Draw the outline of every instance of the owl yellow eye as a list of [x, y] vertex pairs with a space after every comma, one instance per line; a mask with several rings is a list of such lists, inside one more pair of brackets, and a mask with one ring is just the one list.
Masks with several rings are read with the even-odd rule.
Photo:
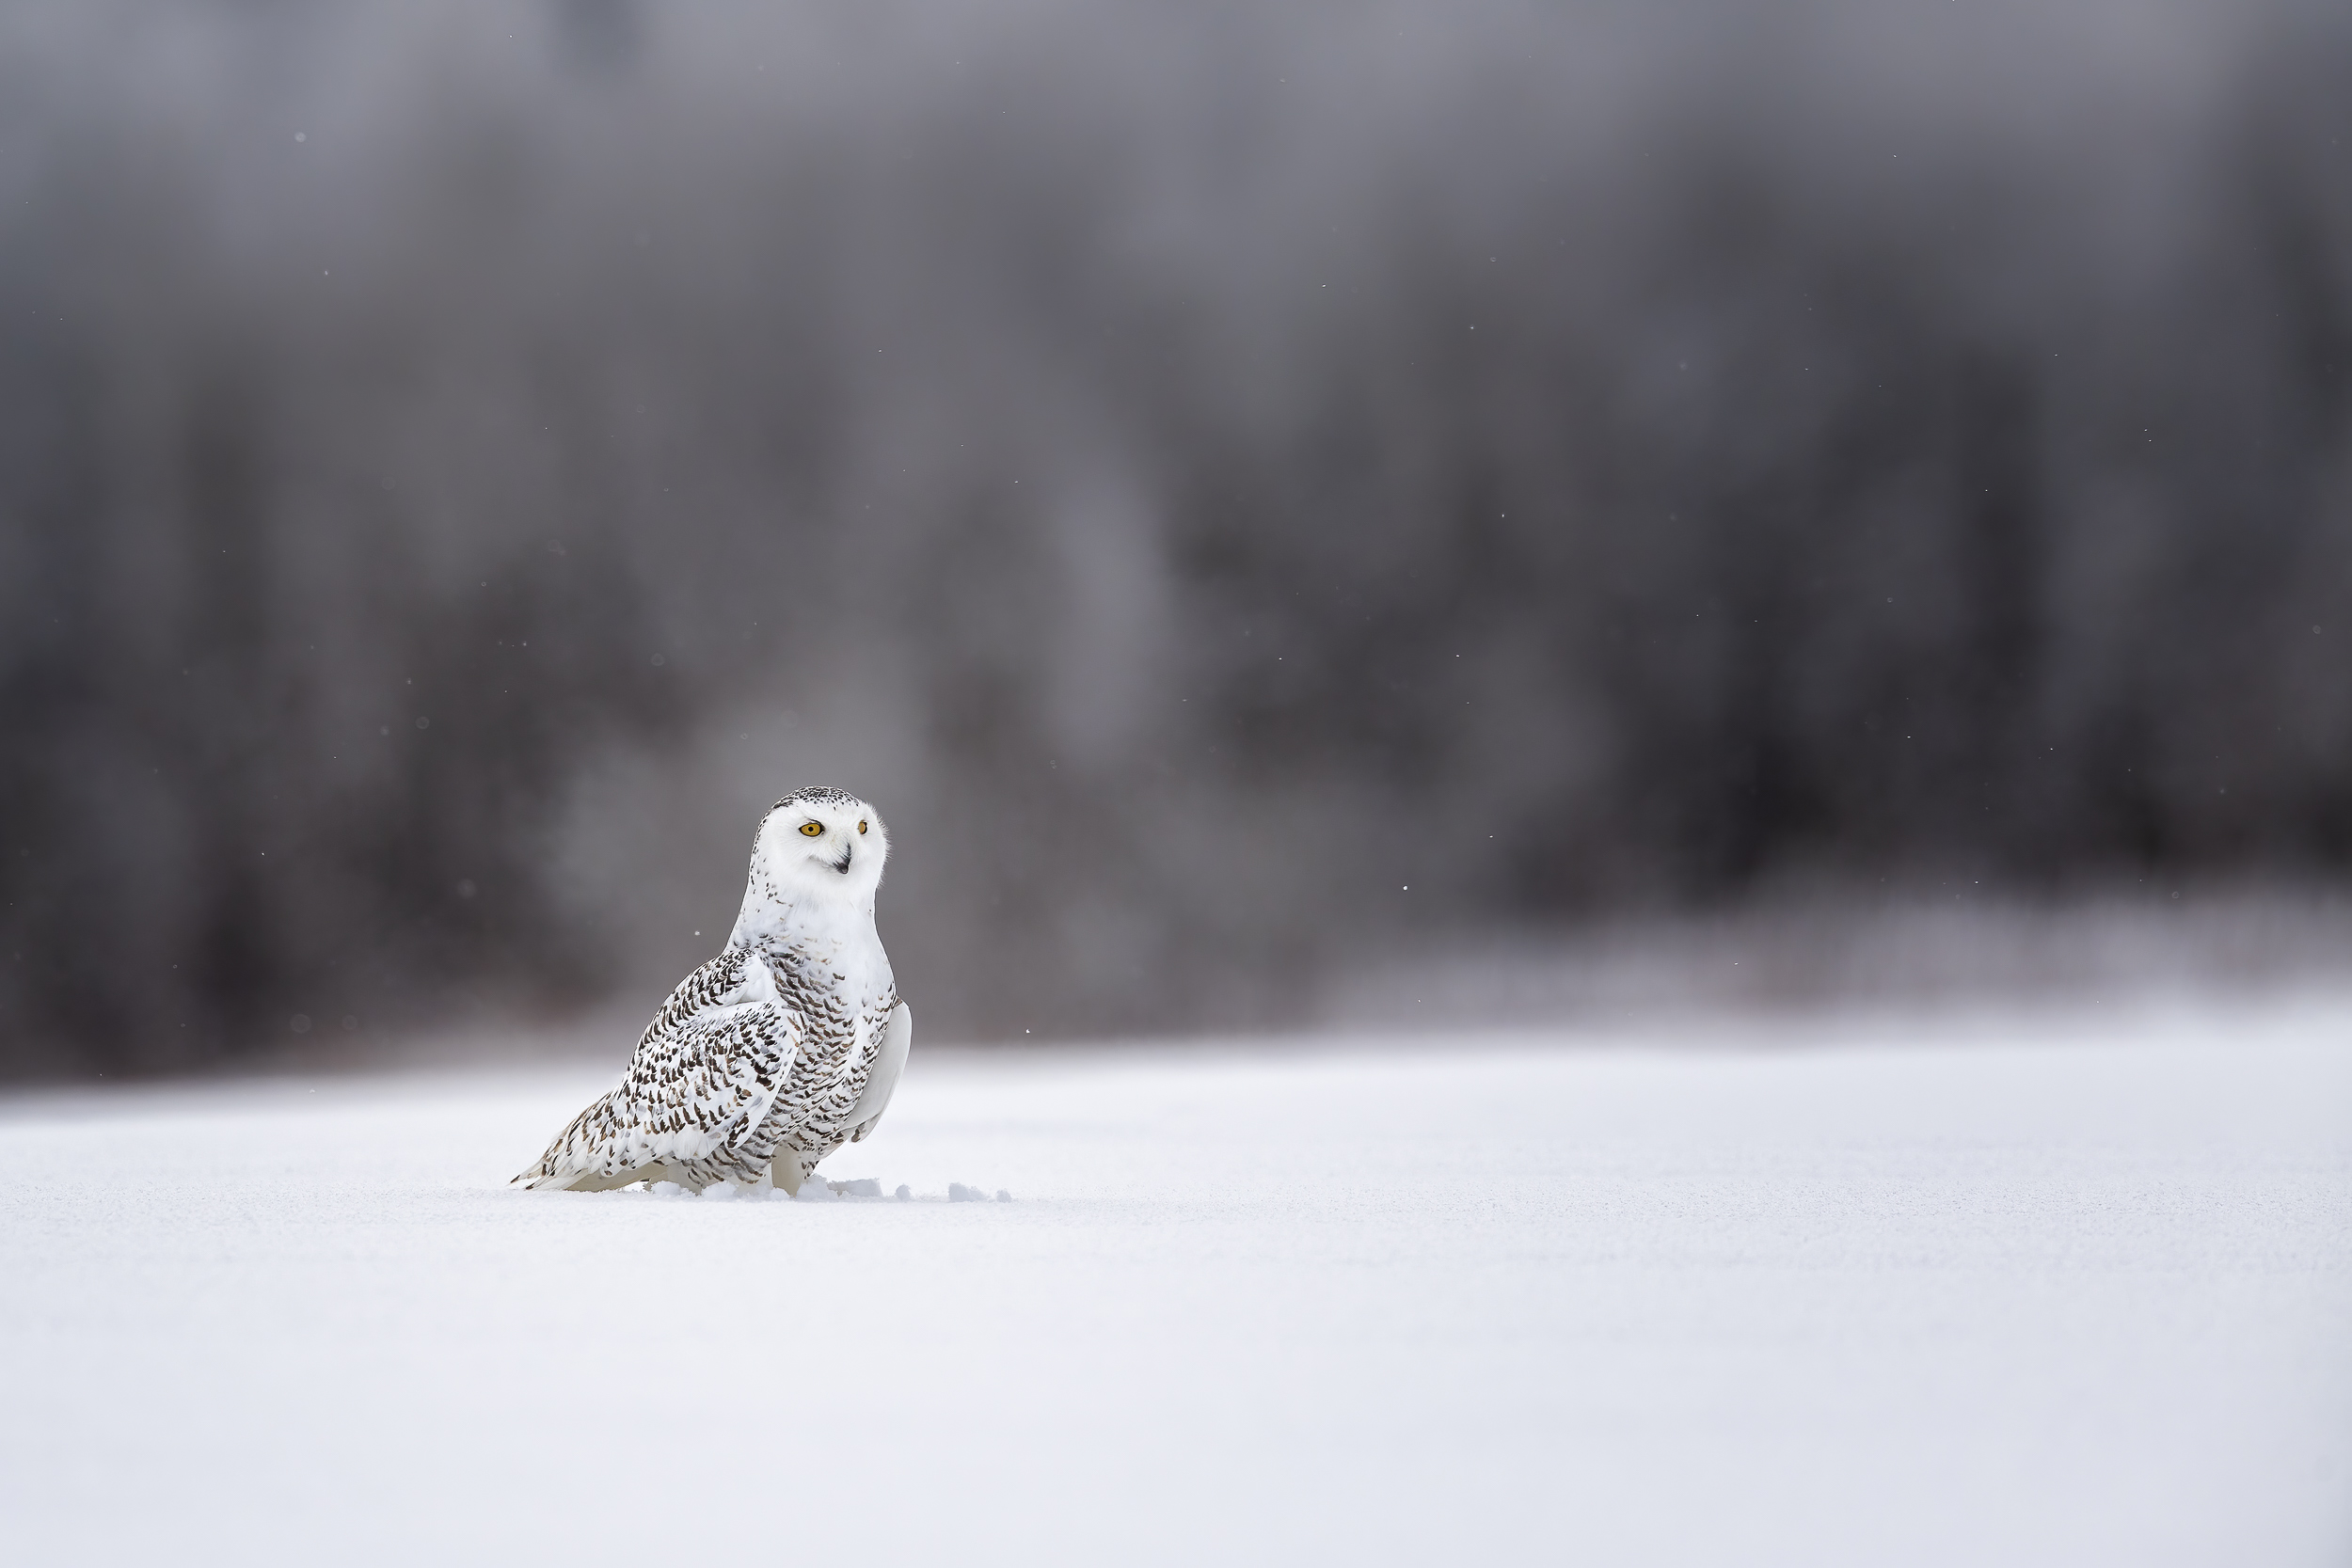
[[868, 825], [866, 820], [861, 819], [858, 824], [858, 831], [862, 835], [867, 832]]
[[799, 830], [803, 835], [811, 838], [821, 836], [823, 830], [822, 825], [816, 821], [812, 820], [803, 823]]

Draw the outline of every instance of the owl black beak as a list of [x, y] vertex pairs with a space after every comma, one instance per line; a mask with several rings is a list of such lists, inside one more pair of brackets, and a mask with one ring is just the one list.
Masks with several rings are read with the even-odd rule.
[[854, 846], [845, 846], [842, 857], [837, 863], [832, 863], [832, 868], [838, 873], [846, 876], [850, 869], [854, 849]]

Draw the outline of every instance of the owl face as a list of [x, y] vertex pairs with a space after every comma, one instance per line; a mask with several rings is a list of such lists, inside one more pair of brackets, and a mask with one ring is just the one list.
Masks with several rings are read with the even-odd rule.
[[755, 852], [755, 870], [764, 871], [777, 892], [796, 900], [869, 902], [882, 876], [888, 850], [887, 830], [879, 813], [859, 799], [834, 788], [810, 787], [790, 792], [773, 806], [760, 827]]

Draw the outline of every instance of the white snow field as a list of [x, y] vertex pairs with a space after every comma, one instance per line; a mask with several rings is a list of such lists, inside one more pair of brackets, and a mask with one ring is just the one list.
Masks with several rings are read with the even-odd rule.
[[[2352, 1562], [2352, 1004], [2276, 1002], [2194, 1011], [1692, 1024], [1668, 1048], [1585, 1033], [1007, 1055], [918, 1051], [882, 1130], [826, 1170], [914, 1188], [917, 1200], [779, 1201], [518, 1193], [504, 1182], [610, 1075], [578, 1069], [48, 1096], [2, 1101], [0, 1554], [12, 1563], [1676, 1564], [2328, 1565]], [[945, 1202], [951, 1180], [1014, 1201]]]

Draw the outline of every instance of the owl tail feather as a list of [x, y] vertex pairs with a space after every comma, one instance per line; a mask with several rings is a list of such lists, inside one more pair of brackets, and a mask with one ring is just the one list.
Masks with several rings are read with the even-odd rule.
[[659, 1161], [649, 1164], [603, 1175], [592, 1170], [554, 1172], [538, 1165], [513, 1178], [509, 1185], [520, 1184], [528, 1190], [595, 1192], [613, 1190], [640, 1181], [668, 1180], [686, 1184], [685, 1174]]

